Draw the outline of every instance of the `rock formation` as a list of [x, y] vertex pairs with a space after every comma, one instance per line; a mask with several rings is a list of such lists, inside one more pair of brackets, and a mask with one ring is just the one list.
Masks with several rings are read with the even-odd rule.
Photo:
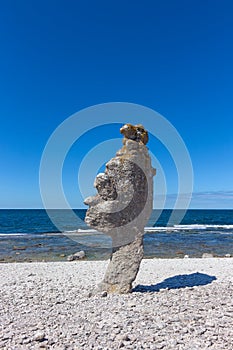
[[85, 252], [83, 251], [79, 251], [75, 253], [70, 255], [67, 257], [67, 261], [72, 261], [84, 259], [86, 256]]
[[123, 141], [124, 144], [127, 139], [130, 139], [138, 142], [142, 142], [143, 144], [147, 144], [148, 140], [148, 133], [143, 126], [144, 125], [139, 124], [134, 126], [130, 124], [125, 124], [120, 130], [120, 131], [125, 137]]
[[148, 140], [148, 133], [142, 125], [135, 125], [127, 124], [119, 130], [124, 135], [123, 146], [117, 153], [106, 165], [105, 172], [97, 175], [94, 185], [98, 192], [95, 196], [87, 198], [84, 203], [90, 206], [86, 214], [85, 222], [91, 227], [112, 237], [112, 255], [105, 275], [103, 280], [98, 287], [98, 291], [106, 291], [110, 293], [126, 293], [130, 291], [132, 287], [132, 283], [136, 277], [143, 255], [143, 240], [144, 228], [151, 214], [153, 201], [153, 178], [155, 171], [151, 165], [151, 161], [146, 144]]

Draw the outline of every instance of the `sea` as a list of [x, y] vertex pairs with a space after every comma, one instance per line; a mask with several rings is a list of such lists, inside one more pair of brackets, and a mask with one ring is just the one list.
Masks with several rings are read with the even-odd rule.
[[[79, 221], [72, 222], [69, 210], [61, 210], [55, 209], [50, 212], [50, 217], [44, 209], [0, 209], [0, 262], [65, 261], [69, 255], [81, 250], [85, 251], [87, 260], [101, 260], [108, 259], [111, 255], [111, 237], [88, 228], [84, 221], [86, 209], [73, 209]], [[218, 257], [233, 256], [233, 210], [197, 210], [191, 209], [187, 211], [181, 222], [170, 222], [172, 211], [167, 209], [160, 212], [154, 209], [145, 229], [144, 240], [144, 258], [168, 258], [201, 257], [206, 253]], [[51, 213], [60, 220], [59, 229], [50, 221]], [[179, 217], [181, 213], [178, 209], [175, 214]]]

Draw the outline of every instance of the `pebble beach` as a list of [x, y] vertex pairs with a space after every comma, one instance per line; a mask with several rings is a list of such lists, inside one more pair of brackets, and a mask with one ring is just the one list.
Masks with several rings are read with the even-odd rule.
[[8, 350], [33, 349], [79, 350], [84, 349], [183, 349], [191, 350], [202, 349], [233, 349], [233, 258], [207, 258], [197, 259], [185, 258], [183, 259], [143, 259], [132, 293], [125, 295], [118, 295], [103, 293], [92, 297], [90, 292], [103, 277], [108, 261], [46, 262], [0, 264], [0, 300], [0, 349]]

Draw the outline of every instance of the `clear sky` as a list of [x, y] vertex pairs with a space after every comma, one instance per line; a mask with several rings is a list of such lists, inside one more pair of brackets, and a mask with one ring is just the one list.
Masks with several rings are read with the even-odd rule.
[[[82, 109], [97, 104], [116, 101], [131, 102], [149, 107], [157, 111], [169, 120], [181, 135], [189, 151], [192, 160], [194, 172], [194, 193], [192, 207], [233, 208], [233, 63], [233, 2], [229, 0], [186, 0], [102, 1], [50, 0], [30, 1], [8, 0], [0, 4], [0, 116], [1, 120], [0, 137], [0, 208], [29, 208], [42, 207], [39, 189], [39, 171], [40, 159], [47, 140], [56, 127], [69, 116]], [[82, 204], [82, 199], [77, 197], [77, 202], [72, 204], [79, 208]], [[169, 191], [170, 195], [174, 193], [172, 186]], [[158, 147], [157, 157], [161, 158]]]

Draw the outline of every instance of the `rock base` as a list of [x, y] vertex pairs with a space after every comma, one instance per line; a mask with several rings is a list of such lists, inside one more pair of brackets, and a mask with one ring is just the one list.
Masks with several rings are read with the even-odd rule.
[[108, 266], [103, 280], [98, 286], [96, 290], [97, 292], [101, 292], [105, 291], [108, 293], [117, 293], [121, 294], [130, 292], [132, 288], [132, 283], [135, 279], [137, 275], [143, 255], [143, 234], [138, 234], [135, 238], [135, 240], [129, 244], [114, 249]]

